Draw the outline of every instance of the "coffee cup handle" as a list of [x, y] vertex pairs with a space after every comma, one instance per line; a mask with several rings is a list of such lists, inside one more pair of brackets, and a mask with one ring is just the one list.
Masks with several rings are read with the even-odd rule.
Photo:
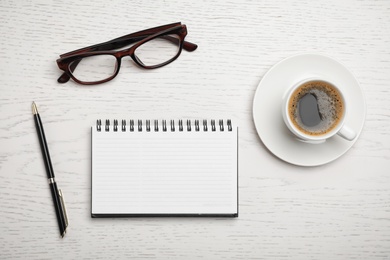
[[337, 134], [343, 138], [349, 141], [351, 141], [355, 139], [356, 135], [356, 134], [352, 129], [347, 126], [344, 125]]

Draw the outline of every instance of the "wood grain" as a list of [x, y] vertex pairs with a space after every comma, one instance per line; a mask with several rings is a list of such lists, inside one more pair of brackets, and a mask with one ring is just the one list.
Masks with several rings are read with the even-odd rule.
[[[0, 5], [0, 123], [0, 259], [7, 259], [204, 259], [390, 259], [390, 106], [390, 48], [390, 2], [386, 0], [308, 1], [267, 0], [263, 1], [130, 1], [23, 1], [1, 0]], [[239, 168], [240, 214], [238, 219], [211, 218], [207, 219], [188, 218], [90, 219], [91, 185], [90, 127], [97, 119], [230, 118], [239, 125]], [[327, 165], [309, 168], [292, 166], [277, 159], [266, 149], [257, 135], [252, 118], [252, 101], [258, 83], [269, 68], [281, 59], [302, 52], [324, 53], [344, 63], [355, 75], [364, 90], [367, 106], [366, 122], [360, 138], [349, 152], [341, 158]], [[188, 27], [188, 40], [200, 45], [194, 53], [184, 52], [174, 63], [159, 69], [147, 71], [138, 68], [129, 60], [124, 59], [120, 73], [116, 79], [106, 84], [90, 87], [80, 86], [72, 82], [62, 85], [55, 82], [60, 73], [55, 62], [59, 54], [143, 29], [182, 20]], [[64, 193], [70, 220], [69, 232], [64, 239], [60, 239], [31, 112], [31, 101], [37, 103], [44, 125], [57, 180]]]

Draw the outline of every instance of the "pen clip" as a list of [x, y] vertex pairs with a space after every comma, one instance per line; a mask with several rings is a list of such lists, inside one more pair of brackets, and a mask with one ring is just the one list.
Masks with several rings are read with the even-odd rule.
[[61, 190], [62, 189], [58, 189], [58, 191], [60, 199], [62, 211], [64, 212], [64, 215], [65, 227], [69, 226], [68, 225], [68, 218], [66, 209], [64, 199], [63, 194]]

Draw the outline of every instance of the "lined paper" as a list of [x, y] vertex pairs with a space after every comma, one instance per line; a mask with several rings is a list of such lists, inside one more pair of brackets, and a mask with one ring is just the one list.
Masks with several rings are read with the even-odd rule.
[[237, 182], [237, 129], [233, 127], [232, 131], [182, 131], [159, 131], [125, 132], [104, 131], [104, 125], [101, 132], [92, 127], [92, 215], [125, 215], [170, 214], [174, 215], [187, 214], [231, 215], [238, 213]]

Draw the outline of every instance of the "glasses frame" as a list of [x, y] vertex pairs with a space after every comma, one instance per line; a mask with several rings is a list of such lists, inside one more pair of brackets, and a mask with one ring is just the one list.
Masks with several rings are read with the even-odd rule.
[[[60, 55], [60, 58], [56, 61], [59, 68], [65, 72], [56, 80], [60, 83], [67, 83], [71, 78], [76, 82], [83, 85], [92, 85], [104, 83], [111, 80], [117, 76], [119, 72], [121, 64], [121, 59], [126, 56], [130, 56], [137, 65], [146, 69], [155, 69], [166, 65], [174, 61], [180, 56], [182, 49], [184, 49], [191, 52], [197, 49], [197, 45], [193, 43], [185, 41], [184, 40], [187, 34], [187, 26], [179, 22], [156, 27], [130, 34], [102, 43], [90, 46]], [[116, 59], [116, 64], [114, 74], [106, 79], [90, 82], [82, 81], [76, 78], [73, 73], [81, 59], [87, 57], [95, 56], [98, 55], [113, 55]], [[157, 65], [149, 66], [145, 65], [135, 54], [136, 49], [145, 43], [159, 37], [162, 37], [176, 44], [179, 40], [179, 48], [178, 52], [174, 57], [167, 61]], [[116, 51], [113, 50], [121, 48], [134, 43], [136, 43], [129, 48]], [[168, 34], [176, 34], [178, 38], [168, 36]]]

